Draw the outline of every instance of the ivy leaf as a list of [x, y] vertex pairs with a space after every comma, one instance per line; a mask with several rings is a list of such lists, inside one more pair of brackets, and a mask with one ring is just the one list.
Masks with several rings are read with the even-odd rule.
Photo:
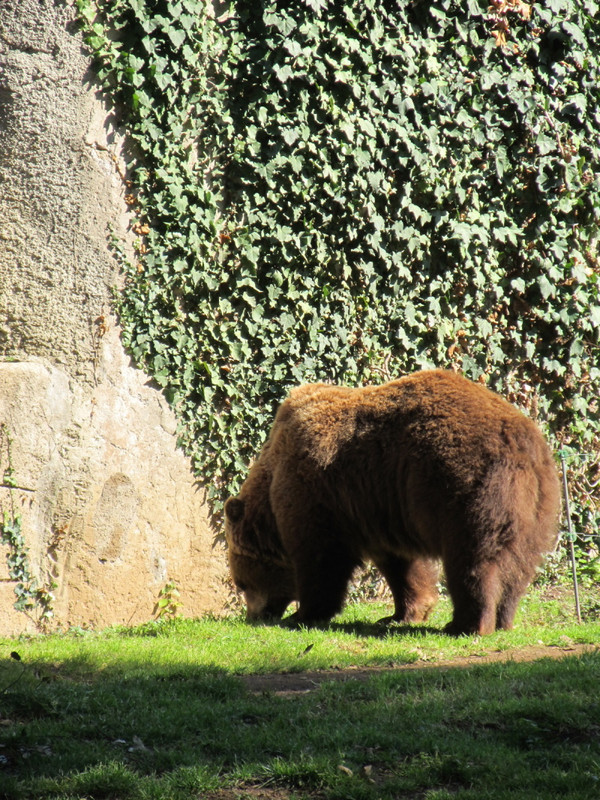
[[290, 65], [286, 64], [280, 66], [276, 64], [273, 66], [273, 70], [278, 79], [282, 83], [286, 83], [294, 74], [293, 70]]
[[313, 10], [319, 17], [321, 13], [327, 6], [329, 0], [303, 0], [309, 8]]
[[349, 142], [353, 143], [355, 136], [355, 128], [353, 124], [349, 121], [344, 121], [340, 123], [339, 127], [341, 131], [345, 136]]
[[359, 127], [367, 136], [372, 137], [376, 137], [376, 129], [374, 125], [369, 119], [360, 118], [356, 121]]
[[581, 93], [576, 93], [578, 94], [571, 95], [568, 101], [563, 105], [563, 113], [567, 115], [577, 116], [582, 118], [586, 114], [588, 105], [586, 96]]
[[537, 283], [539, 288], [542, 296], [545, 300], [554, 295], [555, 289], [552, 283], [548, 279], [545, 275], [538, 276]]
[[297, 141], [299, 137], [299, 132], [295, 129], [288, 129], [283, 131], [282, 132], [282, 137], [287, 145], [291, 146]]
[[179, 49], [183, 43], [186, 37], [186, 31], [172, 26], [167, 27], [167, 34], [170, 40], [175, 48]]

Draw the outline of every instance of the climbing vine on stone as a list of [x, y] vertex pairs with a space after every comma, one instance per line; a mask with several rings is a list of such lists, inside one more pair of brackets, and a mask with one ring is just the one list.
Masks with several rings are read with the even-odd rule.
[[501, 391], [540, 419], [565, 447], [590, 449], [600, 430], [599, 277], [597, 246], [600, 212], [600, 27], [596, 0], [554, 0], [534, 5], [504, 0], [433, 0], [410, 2], [299, 0], [289, 3], [262, 0], [211, 5], [203, 0], [79, 0], [78, 5], [102, 84], [131, 142], [131, 189], [128, 199], [137, 217], [137, 259], [128, 265], [119, 307], [126, 345], [162, 388], [178, 413], [181, 437], [217, 509], [225, 493], [234, 490], [264, 438], [276, 406], [294, 383], [319, 380], [356, 384], [431, 366], [457, 368]]
[[1, 476], [0, 487], [8, 491], [8, 507], [0, 508], [0, 543], [5, 548], [8, 578], [14, 585], [15, 601], [13, 605], [15, 609], [32, 616], [37, 626], [43, 629], [52, 617], [54, 600], [52, 590], [56, 588], [53, 582], [43, 586], [33, 574], [30, 566], [29, 553], [22, 530], [22, 517], [17, 508], [12, 493], [18, 489], [15, 479], [12, 458], [12, 436], [6, 425], [2, 423], [0, 427], [0, 463], [4, 468]]

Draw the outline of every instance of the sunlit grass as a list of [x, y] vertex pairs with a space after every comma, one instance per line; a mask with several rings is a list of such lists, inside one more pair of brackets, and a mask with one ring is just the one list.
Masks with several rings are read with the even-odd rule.
[[24, 660], [50, 664], [59, 660], [74, 676], [107, 675], [126, 666], [133, 674], [144, 673], [150, 659], [156, 669], [211, 669], [232, 674], [244, 674], [332, 669], [354, 666], [394, 666], [421, 661], [434, 662], [540, 644], [561, 646], [567, 643], [600, 643], [600, 620], [576, 625], [570, 595], [563, 591], [554, 600], [545, 592], [533, 589], [522, 602], [513, 631], [496, 633], [486, 637], [448, 637], [442, 631], [451, 614], [449, 601], [443, 597], [426, 626], [379, 626], [376, 621], [390, 612], [385, 603], [352, 603], [325, 629], [289, 629], [284, 626], [248, 625], [241, 616], [224, 618], [180, 619], [163, 622], [151, 622], [133, 629], [115, 628], [100, 632], [73, 630], [61, 635], [26, 637], [17, 642], [0, 641], [0, 655], [16, 648]]
[[247, 797], [280, 800], [303, 797], [378, 800], [411, 797], [446, 800], [460, 792], [461, 799], [596, 799], [600, 778], [600, 706], [597, 699], [600, 676], [599, 652], [560, 661], [490, 664], [460, 669], [376, 670], [369, 679], [321, 683], [310, 693], [291, 696], [249, 692], [238, 676], [256, 674], [443, 662], [546, 643], [560, 646], [565, 654], [573, 643], [600, 643], [600, 622], [574, 623], [570, 593], [532, 591], [522, 604], [514, 631], [483, 637], [452, 638], [440, 633], [451, 612], [444, 600], [428, 627], [383, 629], [375, 621], [390, 610], [383, 604], [352, 604], [327, 629], [293, 630], [277, 626], [248, 626], [241, 617], [148, 623], [135, 629], [115, 628], [98, 632], [74, 630], [61, 634], [0, 641], [0, 797], [15, 800], [233, 800]]

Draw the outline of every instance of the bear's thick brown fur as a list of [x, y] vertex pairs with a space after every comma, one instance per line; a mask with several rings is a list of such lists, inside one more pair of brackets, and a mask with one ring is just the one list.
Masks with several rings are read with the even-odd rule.
[[245, 594], [249, 618], [280, 617], [292, 600], [300, 601], [294, 620], [308, 624], [326, 621], [341, 610], [352, 571], [365, 560], [373, 561], [390, 585], [395, 604], [394, 621], [422, 622], [437, 599], [435, 561], [442, 560], [455, 615], [447, 629], [452, 633], [486, 633], [511, 627], [517, 605], [543, 556], [555, 543], [561, 490], [550, 448], [533, 422], [496, 394], [451, 372], [422, 371], [378, 387], [348, 388], [320, 384], [297, 387], [280, 406], [268, 439], [237, 496], [226, 502], [226, 530], [232, 579]]

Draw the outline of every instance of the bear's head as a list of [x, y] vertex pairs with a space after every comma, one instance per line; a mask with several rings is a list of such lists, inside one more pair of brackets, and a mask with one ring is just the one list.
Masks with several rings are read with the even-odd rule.
[[279, 543], [274, 520], [269, 508], [259, 510], [240, 497], [232, 497], [225, 504], [225, 530], [228, 549], [228, 558], [231, 575], [236, 586], [245, 596], [248, 620], [280, 620], [288, 605], [296, 598], [294, 573], [291, 565]]

